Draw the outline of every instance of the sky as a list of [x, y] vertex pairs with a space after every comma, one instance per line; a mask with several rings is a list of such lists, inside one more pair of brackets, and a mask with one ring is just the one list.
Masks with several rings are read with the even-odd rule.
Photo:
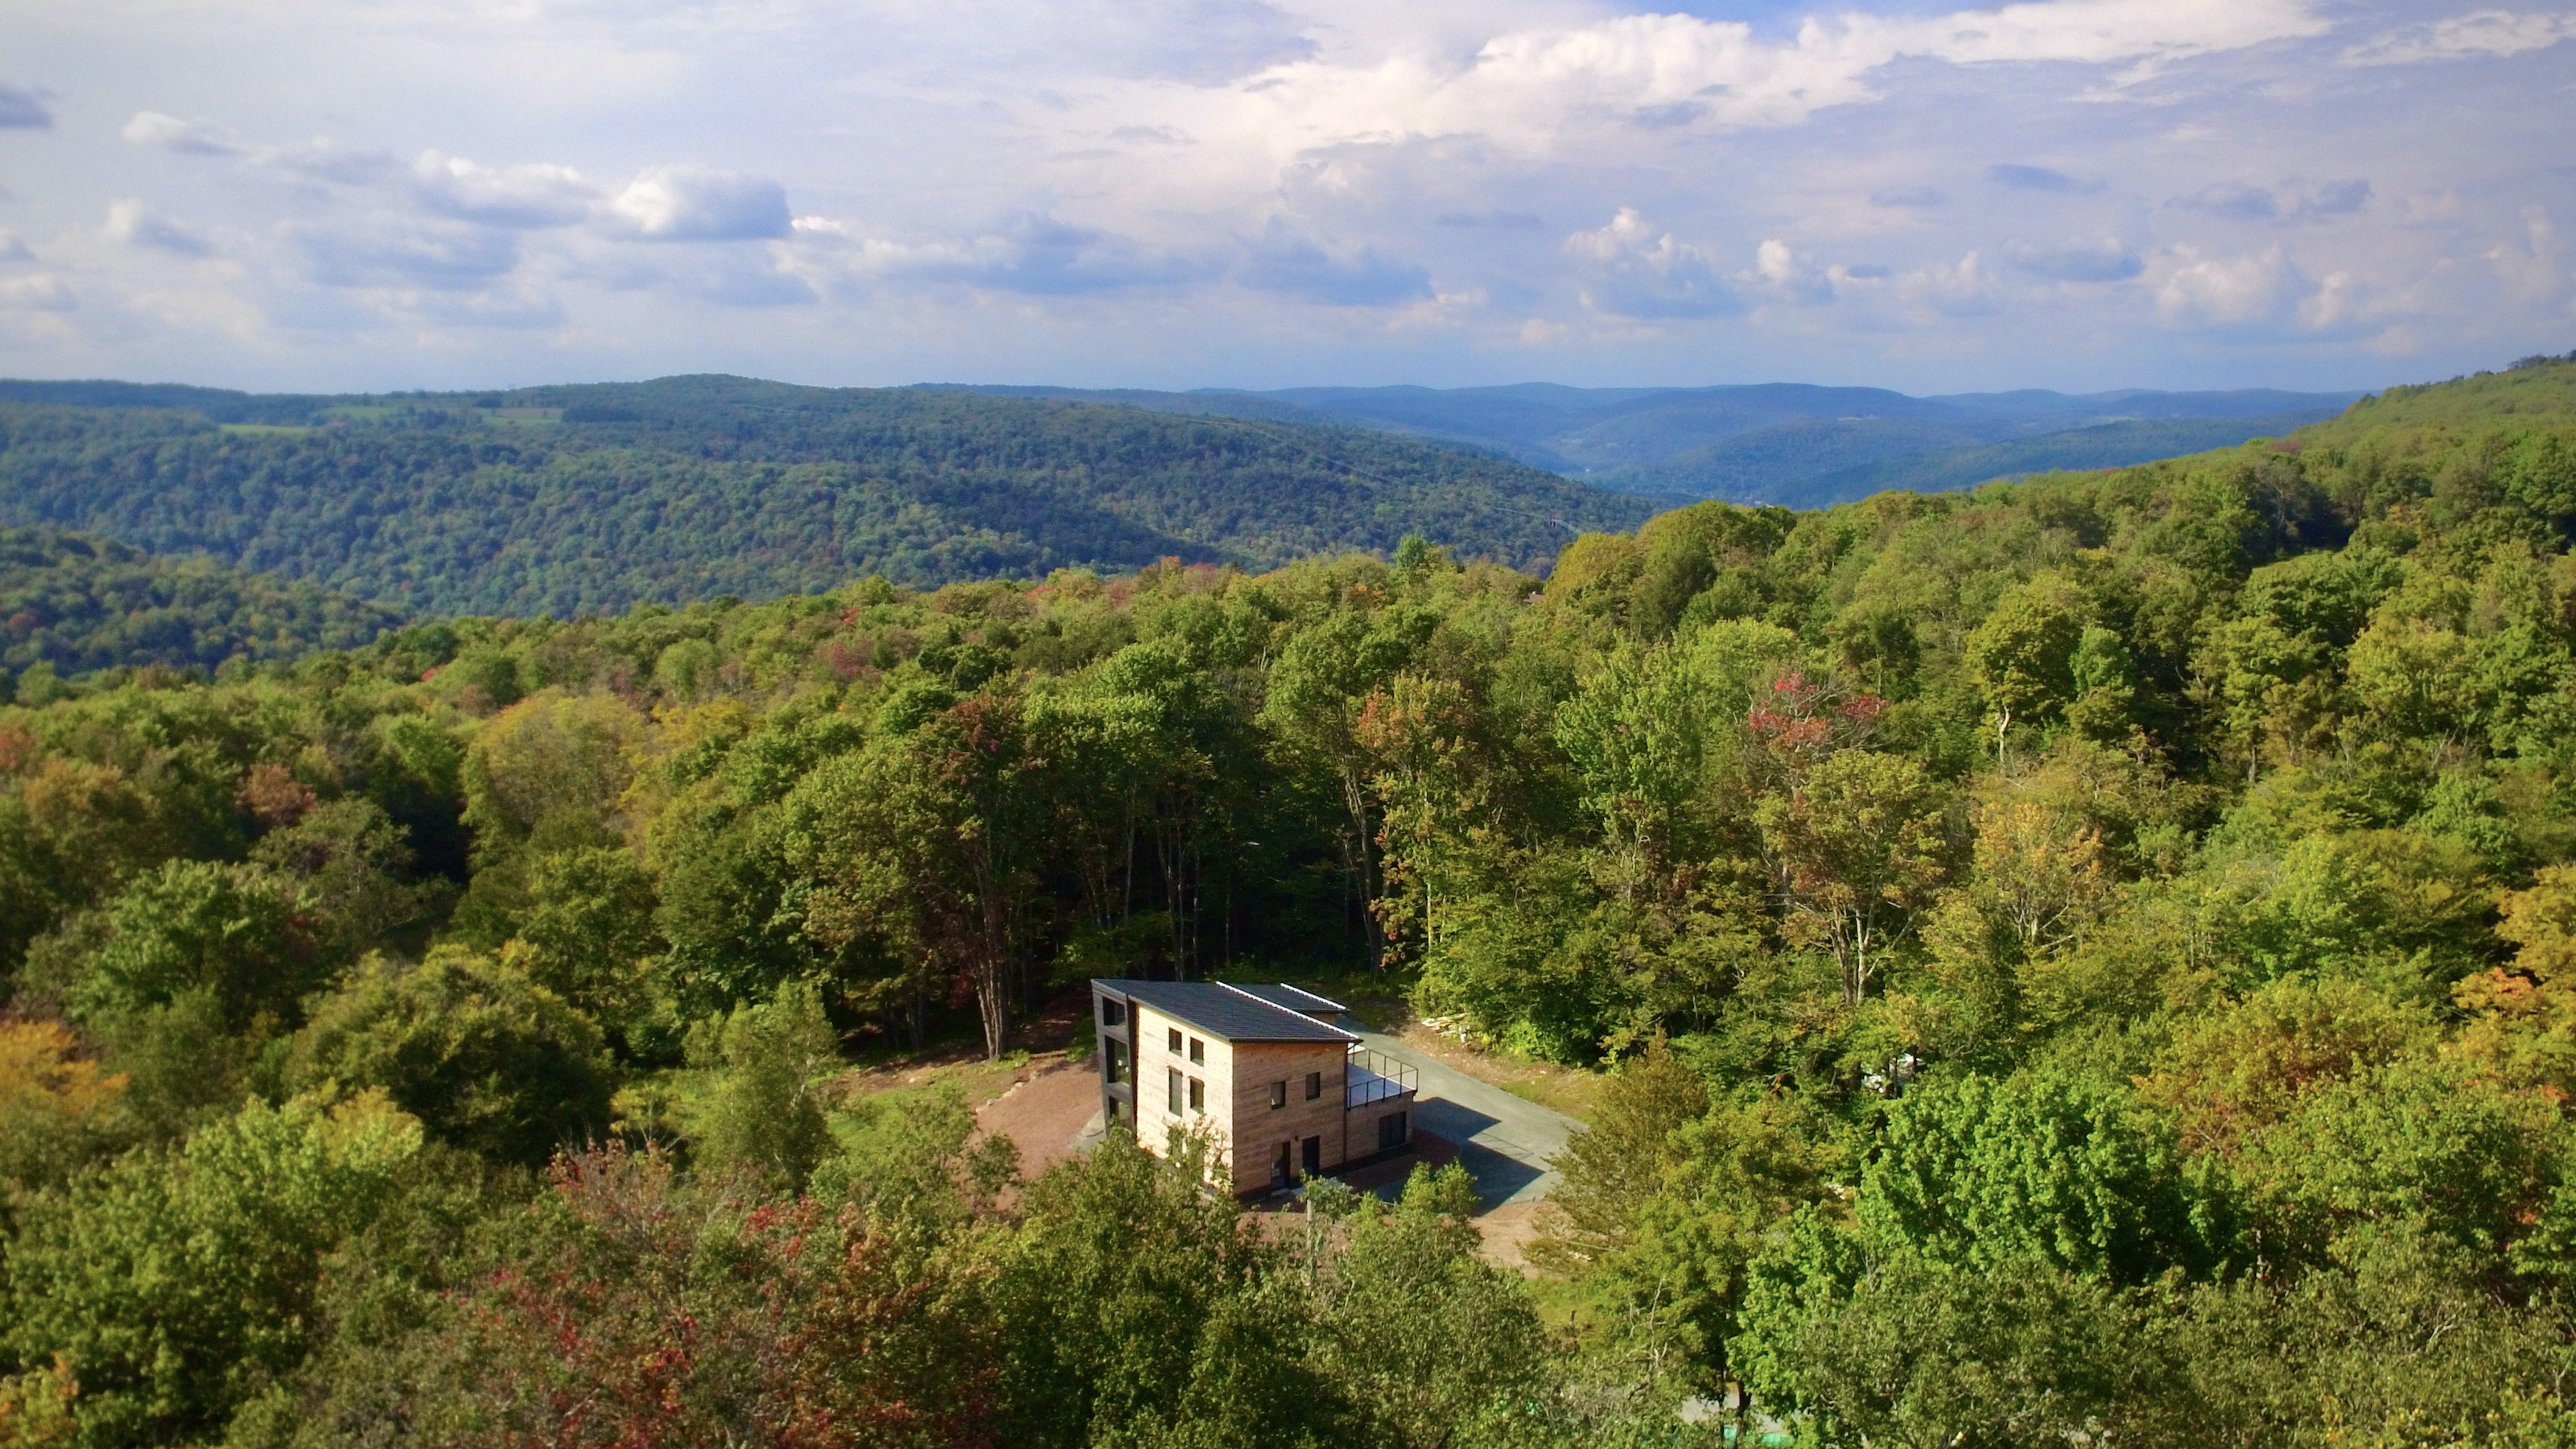
[[1974, 10], [1920, 0], [1649, 9], [1564, 0], [8, 0], [0, 16], [0, 377], [113, 377], [320, 392], [502, 386], [720, 371], [838, 386], [932, 381], [1158, 387], [1510, 383], [1670, 386], [1787, 380], [1944, 392], [2022, 387], [2360, 388], [2450, 376], [2576, 345], [2576, 9], [2350, 0], [2061, 0]]

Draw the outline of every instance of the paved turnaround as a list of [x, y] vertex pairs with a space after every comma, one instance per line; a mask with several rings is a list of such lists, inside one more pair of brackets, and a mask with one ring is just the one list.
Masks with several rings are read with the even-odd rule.
[[1345, 1014], [1341, 1025], [1360, 1034], [1367, 1048], [1416, 1068], [1419, 1089], [1413, 1125], [1457, 1144], [1460, 1164], [1475, 1177], [1480, 1198], [1488, 1209], [1542, 1199], [1558, 1177], [1548, 1164], [1565, 1149], [1570, 1131], [1581, 1125], [1574, 1119], [1460, 1072], [1381, 1033], [1364, 1030]]

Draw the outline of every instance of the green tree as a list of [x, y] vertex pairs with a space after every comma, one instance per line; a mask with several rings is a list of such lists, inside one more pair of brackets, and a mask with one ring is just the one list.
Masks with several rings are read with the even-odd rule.
[[420, 1146], [420, 1126], [375, 1095], [329, 1107], [309, 1096], [275, 1109], [254, 1100], [231, 1119], [198, 1131], [175, 1153], [141, 1151], [122, 1159], [103, 1175], [27, 1201], [7, 1262], [8, 1313], [0, 1318], [0, 1346], [21, 1363], [40, 1366], [60, 1356], [80, 1385], [73, 1409], [81, 1444], [101, 1446], [196, 1441], [220, 1434], [228, 1417], [249, 1396], [298, 1365], [316, 1341], [315, 1301], [322, 1257], [382, 1208], [397, 1170]]
[[2171, 1266], [2204, 1271], [2227, 1246], [2212, 1209], [2188, 1192], [2178, 1169], [2180, 1155], [2168, 1122], [2143, 1109], [2131, 1092], [2075, 1072], [2033, 1069], [2000, 1079], [1970, 1074], [1908, 1095], [1889, 1116], [1884, 1140], [1862, 1177], [1856, 1212], [1868, 1240], [1983, 1273], [2004, 1273], [2011, 1264], [2034, 1261], [2089, 1279], [2126, 1283], [2146, 1281]]
[[1561, 1179], [1541, 1210], [1541, 1234], [1530, 1249], [1537, 1259], [1571, 1272], [1608, 1259], [1630, 1243], [1648, 1200], [1664, 1188], [1665, 1172], [1683, 1157], [1678, 1133], [1708, 1114], [1710, 1103], [1704, 1082], [1657, 1040], [1608, 1075], [1591, 1121], [1570, 1135], [1564, 1153], [1550, 1163]]
[[1436, 1172], [1417, 1165], [1391, 1214], [1366, 1208], [1350, 1220], [1348, 1241], [1324, 1282], [1324, 1306], [1328, 1331], [1324, 1361], [1330, 1380], [1351, 1396], [1365, 1439], [1414, 1449], [1473, 1443], [1496, 1423], [1526, 1412], [1529, 1401], [1545, 1391], [1548, 1345], [1519, 1277], [1476, 1256], [1477, 1230], [1465, 1220], [1475, 1207], [1473, 1186], [1463, 1169], [1453, 1165]]
[[1910, 756], [1847, 748], [1825, 757], [1790, 792], [1764, 797], [1755, 812], [1787, 915], [1784, 932], [1793, 943], [1826, 951], [1838, 965], [1845, 1004], [1857, 1006], [1945, 872], [1944, 804], [1939, 788]]
[[163, 1006], [193, 988], [210, 992], [233, 1030], [243, 1029], [259, 1014], [291, 1015], [302, 995], [320, 982], [315, 949], [297, 912], [295, 895], [284, 881], [257, 868], [173, 860], [137, 880], [106, 909], [106, 939], [89, 958], [64, 995], [67, 1008], [81, 1018], [105, 1017]]
[[1270, 667], [1260, 719], [1289, 757], [1331, 780], [1343, 815], [1339, 844], [1365, 933], [1365, 959], [1373, 969], [1382, 963], [1384, 945], [1376, 911], [1380, 888], [1377, 811], [1369, 785], [1376, 768], [1372, 750], [1359, 738], [1359, 722], [1370, 699], [1410, 663], [1438, 621], [1427, 609], [1409, 605], [1386, 609], [1373, 617], [1355, 608], [1336, 609], [1292, 636]]
[[1584, 807], [1598, 817], [1621, 868], [1617, 873], [1621, 891], [1629, 896], [1667, 877], [1675, 856], [1691, 847], [1690, 816], [1709, 787], [1712, 723], [1705, 712], [1706, 686], [1671, 650], [1620, 647], [1557, 713], [1554, 736], [1582, 779]]
[[711, 1074], [704, 1101], [690, 1114], [690, 1140], [709, 1163], [798, 1189], [831, 1147], [832, 1137], [815, 1090], [816, 1078], [838, 1063], [838, 1035], [825, 1015], [819, 990], [810, 982], [789, 982], [766, 1004], [738, 1006], [731, 1014], [709, 1018], [691, 1031], [689, 1053], [692, 1064]]
[[651, 880], [624, 846], [603, 846], [546, 852], [529, 863], [528, 908], [517, 925], [518, 963], [549, 990], [603, 1020], [632, 1021], [646, 1013], [643, 962], [660, 942], [655, 927], [656, 897]]
[[372, 956], [315, 1007], [312, 1018], [293, 1040], [283, 1073], [298, 1089], [331, 1085], [380, 1088], [442, 1140], [502, 1161], [541, 1165], [559, 1150], [581, 1145], [606, 1131], [612, 1073], [596, 1023], [517, 967], [452, 946], [440, 946], [418, 964]]
[[2006, 591], [1968, 637], [1963, 663], [1985, 692], [1999, 759], [2007, 747], [2011, 727], [2017, 722], [2038, 726], [2059, 715], [2077, 695], [2072, 663], [2084, 637], [2090, 609], [2075, 584], [2059, 572], [2036, 575]]

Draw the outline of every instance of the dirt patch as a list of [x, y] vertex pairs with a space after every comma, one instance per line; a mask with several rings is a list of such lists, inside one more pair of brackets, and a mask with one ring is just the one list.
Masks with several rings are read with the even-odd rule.
[[1089, 1064], [1068, 1062], [1058, 1053], [1035, 1059], [1005, 1082], [997, 1085], [975, 1108], [980, 1131], [1008, 1137], [1019, 1147], [1022, 1177], [1033, 1179], [1049, 1165], [1070, 1155], [1070, 1142], [1100, 1108], [1100, 1085]]
[[1543, 1199], [1508, 1204], [1476, 1217], [1473, 1222], [1482, 1234], [1480, 1255], [1499, 1266], [1509, 1268], [1527, 1277], [1538, 1274], [1526, 1259], [1528, 1244], [1538, 1235], [1537, 1218]]

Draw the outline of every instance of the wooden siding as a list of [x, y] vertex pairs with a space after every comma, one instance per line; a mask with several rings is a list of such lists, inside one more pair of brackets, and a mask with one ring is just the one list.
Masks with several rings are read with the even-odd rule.
[[[1140, 1144], [1158, 1155], [1168, 1155], [1171, 1128], [1208, 1127], [1231, 1176], [1233, 1152], [1231, 1129], [1233, 1047], [1139, 1003], [1133, 1010], [1137, 1084], [1137, 1125]], [[1191, 1112], [1185, 1090], [1180, 1114], [1169, 1111], [1168, 1073], [1177, 1067], [1185, 1082], [1195, 1078], [1205, 1085], [1202, 1111]], [[1203, 1061], [1191, 1062], [1187, 1047], [1194, 1038], [1203, 1044]], [[1169, 1051], [1169, 1033], [1176, 1029], [1181, 1033], [1182, 1051]]]
[[[1268, 1189], [1281, 1143], [1289, 1143], [1292, 1178], [1300, 1172], [1300, 1142], [1309, 1135], [1321, 1139], [1321, 1167], [1328, 1172], [1343, 1163], [1344, 1046], [1337, 1043], [1249, 1042], [1234, 1046], [1231, 1125], [1235, 1142], [1234, 1187], [1238, 1192]], [[1322, 1093], [1311, 1102], [1305, 1098], [1305, 1078], [1316, 1071], [1322, 1073]], [[1288, 1097], [1283, 1107], [1271, 1107], [1273, 1085], [1285, 1081]]]

